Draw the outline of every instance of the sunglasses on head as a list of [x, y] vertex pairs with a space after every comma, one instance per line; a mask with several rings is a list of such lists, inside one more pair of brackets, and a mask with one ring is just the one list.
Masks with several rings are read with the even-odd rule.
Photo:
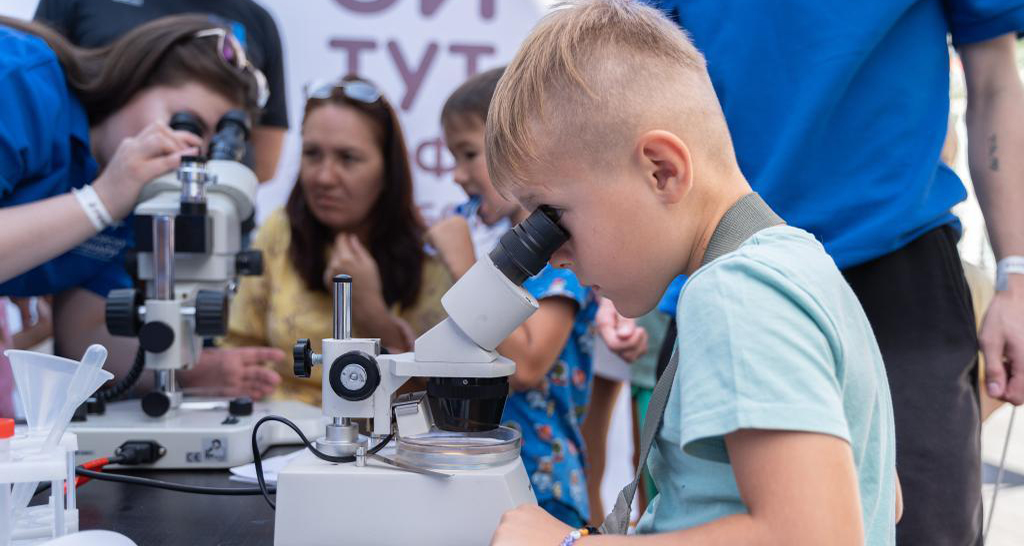
[[306, 100], [313, 99], [329, 99], [334, 95], [335, 91], [339, 91], [347, 98], [367, 104], [374, 104], [382, 98], [382, 92], [372, 83], [362, 80], [318, 80], [305, 85], [304, 92]]
[[248, 60], [244, 49], [235, 36], [224, 28], [217, 27], [194, 33], [193, 38], [202, 38], [213, 37], [217, 38], [216, 47], [221, 59], [229, 65], [237, 69], [251, 74], [257, 85], [257, 103], [260, 108], [264, 108], [268, 102], [270, 93], [266, 78], [263, 73]]

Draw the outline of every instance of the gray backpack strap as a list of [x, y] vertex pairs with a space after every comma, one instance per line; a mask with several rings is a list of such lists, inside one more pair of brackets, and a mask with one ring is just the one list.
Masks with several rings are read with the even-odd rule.
[[[644, 470], [650, 450], [662, 420], [679, 361], [677, 346], [674, 350], [667, 366], [655, 386], [650, 400], [644, 425], [639, 440], [640, 457], [634, 480], [625, 486], [618, 495], [613, 510], [606, 517], [599, 531], [604, 534], [626, 534], [630, 520], [631, 505]], [[702, 266], [725, 254], [733, 251], [757, 232], [784, 223], [756, 193], [750, 193], [740, 199], [723, 215], [710, 240], [702, 262]]]

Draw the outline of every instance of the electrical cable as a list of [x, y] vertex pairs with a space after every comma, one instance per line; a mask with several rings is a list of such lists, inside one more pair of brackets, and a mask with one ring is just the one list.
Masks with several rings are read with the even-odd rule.
[[[317, 457], [327, 462], [338, 463], [350, 463], [356, 460], [355, 455], [345, 456], [334, 456], [319, 451], [293, 422], [283, 417], [272, 415], [261, 418], [253, 427], [252, 438], [252, 449], [257, 480], [260, 490], [271, 509], [276, 510], [276, 505], [272, 499], [265, 480], [262, 462], [262, 454], [257, 441], [257, 432], [260, 426], [266, 422], [275, 421], [284, 424], [293, 430], [299, 437], [305, 446]], [[366, 452], [368, 456], [375, 454], [385, 447], [394, 437], [394, 432], [385, 437], [377, 444]]]
[[[118, 464], [126, 462], [128, 458], [118, 455], [111, 457], [105, 457], [89, 461], [79, 466], [87, 470], [94, 471], [98, 471], [102, 472], [104, 467], [111, 464]], [[83, 477], [76, 477], [75, 484], [76, 488], [88, 482], [90, 478], [82, 476]]]
[[103, 388], [96, 391], [95, 396], [98, 400], [105, 402], [112, 402], [119, 399], [133, 388], [144, 371], [145, 365], [145, 354], [144, 349], [140, 346], [137, 352], [132, 366], [126, 375], [119, 381], [109, 387]]
[[78, 465], [75, 471], [77, 475], [99, 480], [139, 485], [180, 492], [210, 495], [241, 496], [259, 495], [263, 493], [261, 489], [253, 487], [216, 487], [189, 485], [147, 478], [89, 470]]
[[998, 469], [991, 500], [988, 517], [983, 532], [983, 544], [987, 544], [987, 540], [991, 527], [999, 491], [1005, 470], [1005, 466], [1010, 439], [1013, 428], [1015, 415], [1016, 415], [1017, 406], [1013, 406], [1011, 410], [1010, 419]]

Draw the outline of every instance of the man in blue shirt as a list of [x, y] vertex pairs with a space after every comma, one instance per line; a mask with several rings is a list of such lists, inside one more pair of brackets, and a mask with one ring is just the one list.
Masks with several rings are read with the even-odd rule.
[[[838, 2], [802, 0], [750, 4], [720, 0], [651, 0], [689, 32], [704, 55], [732, 134], [741, 169], [756, 190], [789, 223], [814, 233], [834, 258], [866, 309], [884, 356], [895, 408], [898, 467], [908, 507], [898, 528], [899, 544], [981, 544], [981, 518], [978, 402], [976, 388], [977, 340], [968, 292], [955, 247], [959, 225], [949, 209], [967, 196], [956, 174], [938, 160], [947, 128], [949, 76], [948, 33], [961, 56], [967, 77], [969, 152], [972, 176], [987, 221], [993, 248], [998, 259], [1024, 255], [1024, 159], [1005, 151], [1024, 149], [1024, 95], [1014, 62], [1015, 32], [1024, 28], [1024, 2], [1007, 0], [896, 0], [885, 2]], [[989, 395], [1018, 404], [1024, 402], [1024, 275], [1009, 273], [987, 313], [979, 338], [986, 357]]]

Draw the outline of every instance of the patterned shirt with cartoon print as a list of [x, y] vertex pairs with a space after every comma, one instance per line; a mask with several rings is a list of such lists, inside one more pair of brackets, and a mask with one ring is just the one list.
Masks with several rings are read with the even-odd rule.
[[588, 403], [592, 378], [593, 321], [597, 307], [596, 296], [580, 283], [571, 271], [547, 267], [523, 285], [538, 300], [555, 297], [567, 298], [576, 303], [578, 308], [570, 336], [557, 361], [537, 388], [510, 394], [503, 415], [503, 423], [522, 432], [522, 458], [540, 506], [569, 525], [580, 526], [588, 519], [589, 511], [584, 470], [583, 438], [580, 430]]

